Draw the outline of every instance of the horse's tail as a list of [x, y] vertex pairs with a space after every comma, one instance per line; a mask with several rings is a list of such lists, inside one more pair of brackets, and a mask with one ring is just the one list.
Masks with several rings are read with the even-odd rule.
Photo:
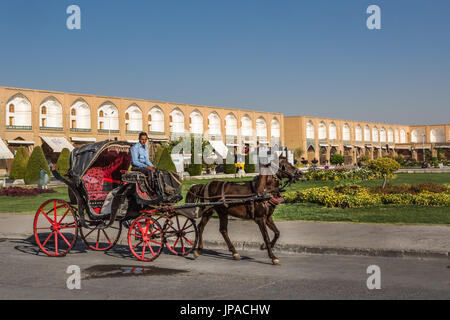
[[201, 184], [196, 184], [198, 185], [193, 185], [193, 186], [189, 188], [188, 193], [187, 191], [185, 202], [188, 203], [193, 203], [200, 202], [203, 192], [202, 192], [205, 185]]

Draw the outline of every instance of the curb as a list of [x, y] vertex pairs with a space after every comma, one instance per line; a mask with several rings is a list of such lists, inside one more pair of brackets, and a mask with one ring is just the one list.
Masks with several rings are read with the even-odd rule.
[[[385, 249], [363, 248], [339, 247], [313, 246], [306, 246], [295, 244], [277, 244], [274, 249], [274, 253], [293, 254], [316, 254], [339, 255], [365, 256], [376, 257], [414, 258], [431, 258], [448, 259], [450, 255], [450, 252], [425, 250], [408, 250]], [[261, 251], [260, 247], [263, 241], [259, 242], [233, 241], [233, 244], [238, 251]], [[218, 241], [204, 240], [204, 249], [221, 249], [228, 250], [228, 247], [224, 241]], [[6, 238], [11, 239], [21, 239], [33, 237], [34, 238], [33, 234], [28, 235], [20, 234], [0, 234], [0, 239]], [[123, 233], [117, 244], [128, 246], [126, 235]], [[76, 241], [82, 241], [80, 238]]]

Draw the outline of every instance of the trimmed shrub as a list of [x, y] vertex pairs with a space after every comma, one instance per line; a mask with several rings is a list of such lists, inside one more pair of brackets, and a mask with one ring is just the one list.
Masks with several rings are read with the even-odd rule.
[[65, 176], [70, 168], [70, 153], [69, 149], [65, 148], [64, 148], [60, 154], [59, 156], [54, 170], [58, 171], [60, 175]]
[[250, 159], [249, 154], [248, 152], [245, 156], [245, 164], [244, 169], [245, 173], [255, 173], [256, 170], [255, 165], [256, 164], [251, 164], [249, 160]]
[[41, 165], [50, 177], [50, 170], [41, 147], [37, 145], [33, 151], [28, 162], [25, 177], [25, 184], [32, 184], [39, 183], [40, 173], [40, 167]]
[[174, 164], [168, 149], [163, 147], [158, 159], [158, 154], [160, 150], [158, 150], [157, 157], [154, 159], [158, 161], [157, 164], [154, 164], [156, 168], [167, 171], [176, 172], [176, 168], [175, 164]]
[[188, 173], [189, 171], [190, 176], [200, 176], [202, 173], [202, 164], [190, 164], [188, 168]]
[[225, 174], [235, 174], [237, 170], [237, 168], [235, 164], [225, 164], [224, 171]]
[[19, 147], [19, 148], [16, 153], [14, 159], [10, 173], [10, 177], [12, 180], [23, 179], [25, 178], [25, 175], [28, 162], [28, 154], [25, 148], [26, 147]]

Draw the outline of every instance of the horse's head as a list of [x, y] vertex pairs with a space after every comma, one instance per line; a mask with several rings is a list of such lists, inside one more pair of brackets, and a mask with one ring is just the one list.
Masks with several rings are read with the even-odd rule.
[[303, 176], [302, 172], [290, 163], [288, 161], [286, 157], [280, 156], [279, 159], [279, 164], [278, 170], [276, 173], [276, 175], [280, 180], [284, 178], [288, 178], [290, 183], [294, 183], [295, 181], [299, 181], [302, 177]]

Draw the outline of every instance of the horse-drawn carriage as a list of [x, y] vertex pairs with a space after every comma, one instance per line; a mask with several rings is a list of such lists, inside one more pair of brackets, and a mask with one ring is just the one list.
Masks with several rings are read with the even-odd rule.
[[[150, 180], [142, 173], [128, 170], [131, 162], [130, 143], [118, 141], [105, 141], [83, 146], [72, 151], [70, 161], [70, 168], [65, 178], [56, 171], [51, 172], [57, 179], [65, 183], [68, 187], [70, 201], [55, 199], [44, 202], [36, 212], [33, 228], [36, 242], [42, 252], [50, 256], [58, 257], [66, 255], [75, 245], [79, 232], [82, 239], [88, 247], [96, 251], [105, 251], [111, 249], [118, 241], [124, 227], [128, 229], [127, 239], [130, 250], [135, 257], [142, 261], [151, 261], [157, 258], [165, 246], [174, 254], [184, 256], [192, 252], [196, 247], [199, 235], [195, 220], [206, 210], [226, 208], [253, 203], [267, 202], [273, 197], [266, 194], [253, 194], [245, 199], [225, 196], [223, 185], [221, 197], [212, 197], [213, 201], [199, 201], [199, 195], [189, 191], [192, 202], [179, 206], [173, 206], [182, 199], [180, 178], [172, 172], [155, 170]], [[205, 223], [201, 220], [202, 232]], [[203, 188], [207, 193], [209, 188]]]

